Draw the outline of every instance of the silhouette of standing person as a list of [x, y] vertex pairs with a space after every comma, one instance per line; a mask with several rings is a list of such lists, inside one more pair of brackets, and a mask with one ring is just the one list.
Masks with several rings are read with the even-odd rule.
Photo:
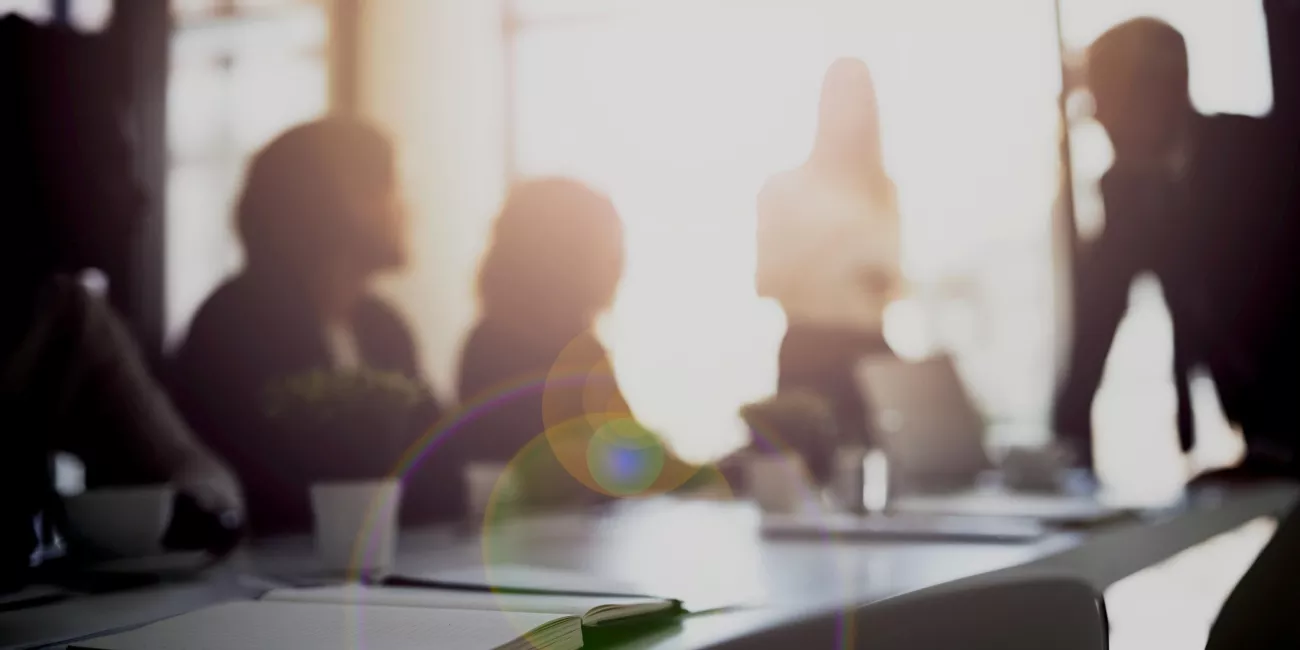
[[788, 319], [788, 328], [779, 355], [779, 391], [809, 390], [832, 401], [841, 438], [871, 444], [867, 409], [853, 373], [859, 361], [871, 355], [892, 354], [882, 335], [885, 306], [898, 297], [903, 287], [900, 265], [900, 229], [895, 187], [884, 166], [876, 94], [869, 68], [859, 59], [838, 59], [826, 74], [822, 93], [818, 129], [812, 153], [803, 166], [770, 179], [758, 198], [758, 295], [778, 300]]
[[1088, 85], [1094, 100], [1096, 120], [1105, 128], [1115, 151], [1114, 164], [1101, 180], [1106, 225], [1095, 241], [1084, 243], [1076, 256], [1074, 332], [1068, 372], [1055, 405], [1054, 426], [1087, 466], [1093, 463], [1091, 410], [1115, 333], [1127, 307], [1128, 290], [1136, 274], [1151, 272], [1160, 280], [1174, 329], [1173, 378], [1177, 394], [1177, 427], [1183, 451], [1191, 450], [1195, 437], [1188, 377], [1195, 366], [1207, 367], [1216, 384], [1226, 416], [1246, 430], [1247, 442], [1259, 451], [1274, 447], [1265, 431], [1276, 425], [1268, 401], [1268, 347], [1277, 341], [1294, 281], [1285, 267], [1285, 225], [1276, 219], [1279, 194], [1270, 139], [1271, 127], [1263, 121], [1240, 116], [1198, 114], [1190, 99], [1187, 49], [1183, 36], [1170, 25], [1150, 17], [1119, 24], [1098, 38], [1087, 51]]

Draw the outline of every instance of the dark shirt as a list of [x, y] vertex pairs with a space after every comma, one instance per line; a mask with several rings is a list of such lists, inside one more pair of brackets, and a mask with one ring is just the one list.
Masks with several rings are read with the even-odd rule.
[[[683, 484], [695, 471], [670, 454], [655, 435], [639, 427], [617, 383], [606, 350], [589, 330], [570, 335], [485, 320], [476, 325], [463, 348], [459, 379], [462, 419], [452, 441], [463, 459], [510, 463], [520, 480], [524, 500], [545, 507], [565, 507], [603, 501], [619, 496], [671, 490]], [[643, 481], [624, 481], [604, 475], [597, 451], [608, 427], [625, 433], [635, 427], [634, 440], [657, 448], [652, 471]]]
[[[362, 472], [378, 476], [395, 465], [402, 444], [366, 444], [363, 437], [374, 432], [360, 431], [345, 455], [336, 448], [327, 453], [309, 431], [295, 437], [267, 419], [267, 389], [289, 377], [333, 367], [324, 321], [305, 293], [283, 278], [269, 278], [245, 272], [224, 284], [200, 308], [185, 340], [174, 355], [171, 379], [178, 405], [202, 438], [231, 463], [246, 487], [250, 524], [255, 533], [298, 531], [310, 527], [309, 484], [330, 477], [320, 476], [322, 463], [341, 460], [322, 458], [326, 453], [344, 457]], [[419, 378], [414, 341], [398, 313], [379, 299], [369, 295], [360, 301], [350, 323], [363, 364], [370, 369], [400, 373], [414, 379]], [[413, 442], [423, 428], [414, 424], [408, 438]], [[439, 415], [431, 411], [422, 418], [430, 425]], [[410, 495], [403, 505], [407, 508], [420, 495]]]

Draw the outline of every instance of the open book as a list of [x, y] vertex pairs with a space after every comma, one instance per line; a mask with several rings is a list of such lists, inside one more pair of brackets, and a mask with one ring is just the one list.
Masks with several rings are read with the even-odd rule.
[[187, 614], [128, 632], [80, 643], [74, 647], [90, 650], [159, 650], [182, 647], [197, 650], [231, 650], [247, 648], [276, 648], [361, 647], [377, 650], [427, 648], [575, 650], [583, 646], [583, 627], [644, 620], [675, 614], [680, 607], [676, 601], [636, 598], [613, 600], [571, 596], [544, 596], [345, 586], [271, 591], [258, 601], [230, 603]]

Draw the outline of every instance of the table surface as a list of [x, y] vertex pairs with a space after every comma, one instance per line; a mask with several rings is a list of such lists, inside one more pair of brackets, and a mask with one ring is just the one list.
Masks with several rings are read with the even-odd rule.
[[[689, 617], [677, 625], [635, 640], [628, 648], [705, 648], [789, 622], [940, 585], [956, 585], [993, 574], [1061, 574], [1082, 577], [1100, 590], [1123, 578], [1259, 517], [1277, 515], [1290, 507], [1300, 491], [1289, 483], [1201, 492], [1181, 508], [1142, 520], [1118, 523], [1087, 533], [1057, 533], [1030, 543], [1015, 544], [838, 540], [834, 539], [768, 540], [760, 534], [760, 513], [749, 503], [674, 499], [627, 503], [601, 515], [560, 515], [468, 531], [444, 529], [403, 533], [399, 546], [398, 572], [405, 574], [501, 563], [572, 570], [624, 583], [646, 593], [677, 597], [696, 610], [719, 604], [757, 604], [750, 608]], [[224, 566], [198, 579], [117, 594], [87, 597], [26, 610], [0, 613], [0, 648], [54, 643], [171, 616], [221, 601], [251, 597], [268, 587], [266, 581], [250, 580], [247, 575], [301, 576], [315, 571], [309, 540], [301, 537], [253, 545]]]

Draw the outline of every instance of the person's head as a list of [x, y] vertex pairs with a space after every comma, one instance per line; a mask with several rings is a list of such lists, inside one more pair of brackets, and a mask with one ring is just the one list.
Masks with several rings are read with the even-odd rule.
[[561, 327], [586, 328], [612, 302], [623, 271], [624, 258], [622, 222], [610, 198], [573, 179], [551, 178], [524, 182], [513, 189], [494, 225], [491, 240], [479, 271], [478, 286], [484, 318], [542, 328]]
[[825, 75], [820, 102], [817, 134], [812, 157], [812, 162], [837, 174], [859, 179], [882, 200], [893, 189], [884, 168], [877, 95], [870, 70], [862, 60], [843, 57], [832, 64]]
[[127, 81], [105, 35], [81, 35], [65, 28], [37, 26], [13, 15], [0, 19], [0, 87], [8, 94], [0, 109], [1, 199], [5, 204], [5, 267], [33, 278], [90, 267], [107, 269], [123, 258], [144, 216], [144, 191], [135, 172], [135, 161], [127, 118]]
[[322, 276], [326, 271], [348, 273], [362, 277], [406, 263], [405, 214], [400, 200], [394, 150], [388, 139], [374, 127], [351, 118], [331, 117], [294, 127], [273, 140], [256, 154], [248, 169], [235, 217], [249, 268], [296, 274], [305, 277]]
[[1101, 36], [1089, 47], [1087, 55], [1087, 80], [1095, 105], [1095, 118], [1107, 130], [1119, 159], [1157, 157], [1167, 153], [1177, 141], [1194, 110], [1190, 99], [1188, 54], [1184, 38], [1176, 29], [1164, 22], [1151, 18], [1139, 18], [1115, 26]]

